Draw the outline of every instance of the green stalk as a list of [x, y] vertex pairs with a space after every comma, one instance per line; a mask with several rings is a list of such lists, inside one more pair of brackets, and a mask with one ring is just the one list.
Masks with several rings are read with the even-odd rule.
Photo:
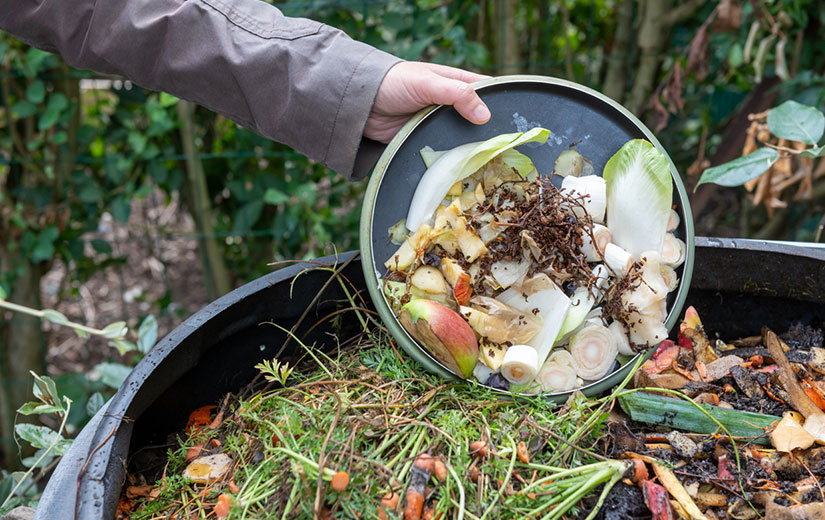
[[450, 476], [454, 479], [459, 491], [459, 508], [456, 516], [456, 520], [463, 520], [464, 515], [465, 511], [465, 491], [458, 476], [455, 471], [452, 465], [445, 463]]
[[508, 436], [512, 450], [512, 454], [507, 473], [503, 482], [498, 491], [497, 495], [484, 512], [480, 518], [484, 520], [495, 505], [495, 504], [499, 502], [511, 478], [515, 464], [517, 453], [515, 442], [512, 438]]
[[296, 478], [294, 481], [293, 486], [281, 517], [281, 520], [286, 520], [287, 516], [291, 510], [293, 506], [293, 502], [296, 497], [298, 493], [299, 487], [299, 480]]

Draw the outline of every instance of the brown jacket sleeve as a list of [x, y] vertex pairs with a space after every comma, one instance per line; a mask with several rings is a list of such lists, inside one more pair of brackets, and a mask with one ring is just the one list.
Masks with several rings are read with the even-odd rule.
[[376, 143], [362, 138], [364, 126], [379, 86], [389, 68], [400, 59], [347, 37], [343, 32], [309, 19], [285, 17], [278, 9], [260, 0], [0, 0], [0, 28], [36, 47], [59, 54], [74, 67], [122, 75], [147, 88], [164, 91], [209, 108], [266, 137], [288, 145], [350, 178], [363, 177], [375, 157]]

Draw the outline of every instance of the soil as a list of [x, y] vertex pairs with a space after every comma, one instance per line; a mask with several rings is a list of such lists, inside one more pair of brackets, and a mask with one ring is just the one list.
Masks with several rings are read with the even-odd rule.
[[[93, 239], [103, 240], [112, 247], [112, 257], [123, 260], [97, 272], [83, 282], [74, 279], [76, 266], [57, 262], [42, 280], [41, 293], [44, 308], [53, 308], [63, 313], [72, 321], [99, 328], [124, 319], [130, 327], [136, 327], [145, 316], [152, 314], [158, 319], [159, 339], [208, 302], [205, 289], [193, 221], [176, 196], [167, 201], [162, 193], [155, 192], [141, 200], [133, 200], [130, 218], [124, 226], [107, 213], [103, 215], [95, 232], [84, 235], [90, 255], [94, 251], [89, 243]], [[101, 338], [80, 339], [70, 329], [45, 323], [48, 351], [47, 359], [49, 375], [91, 372], [96, 364], [106, 361], [125, 361]], [[95, 259], [102, 262], [108, 255], [98, 254]], [[169, 301], [161, 310], [161, 300]]]

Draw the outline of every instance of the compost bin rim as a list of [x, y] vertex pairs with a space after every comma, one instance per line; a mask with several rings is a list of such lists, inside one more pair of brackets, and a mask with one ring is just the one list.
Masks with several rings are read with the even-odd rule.
[[[35, 516], [36, 520], [48, 520], [65, 515], [67, 510], [73, 510], [75, 519], [102, 519], [107, 508], [104, 498], [106, 489], [112, 486], [121, 487], [125, 476], [125, 467], [119, 460], [124, 460], [131, 440], [132, 422], [149, 406], [140, 407], [134, 405], [138, 396], [149, 397], [151, 403], [196, 364], [201, 356], [189, 356], [188, 363], [175, 365], [176, 377], [164, 380], [165, 386], [157, 385], [150, 389], [144, 384], [156, 369], [187, 339], [210, 321], [219, 318], [221, 314], [245, 299], [273, 285], [295, 277], [305, 270], [323, 265], [327, 267], [342, 265], [358, 257], [360, 251], [350, 251], [300, 263], [272, 272], [237, 288], [203, 307], [170, 332], [155, 345], [130, 373], [115, 394], [87, 425], [94, 423], [95, 431], [87, 437], [89, 450], [80, 457], [70, 449], [65, 458], [73, 463], [78, 471], [75, 481], [76, 493], [71, 495], [71, 503], [52, 507], [48, 499], [51, 481], [47, 485]], [[235, 328], [227, 327], [221, 336], [212, 338], [210, 344], [220, 341], [240, 329], [239, 325]], [[65, 485], [65, 478], [58, 474], [62, 461], [54, 473], [58, 477], [56, 481]], [[76, 497], [84, 497], [78, 504]], [[203, 346], [202, 352], [210, 347]], [[86, 432], [85, 426], [81, 434]]]

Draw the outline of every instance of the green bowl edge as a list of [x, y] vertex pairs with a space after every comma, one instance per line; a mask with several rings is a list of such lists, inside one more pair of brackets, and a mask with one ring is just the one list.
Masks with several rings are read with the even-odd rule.
[[[372, 215], [378, 190], [388, 165], [406, 138], [439, 105], [434, 105], [421, 110], [405, 124], [387, 146], [373, 169], [362, 204], [359, 232], [362, 266], [369, 293], [384, 324], [392, 336], [411, 357], [429, 371], [447, 379], [458, 379], [455, 375], [431, 357], [408, 335], [392, 312], [380, 288], [372, 253]], [[536, 75], [507, 75], [487, 79], [471, 84], [476, 90], [491, 85], [527, 81], [557, 85], [575, 89], [599, 99], [617, 110], [637, 127], [653, 145], [667, 157], [683, 213], [686, 232], [685, 241], [687, 247], [686, 258], [675, 301], [666, 320], [666, 326], [669, 331], [680, 321], [681, 313], [687, 298], [694, 266], [695, 242], [694, 225], [688, 195], [679, 173], [669, 155], [653, 133], [639, 119], [623, 106], [601, 93], [579, 84], [558, 78]], [[649, 358], [656, 348], [651, 348], [644, 352], [639, 353], [629, 360], [616, 371], [599, 380], [572, 391], [542, 394], [542, 398], [564, 403], [573, 392], [580, 391], [589, 396], [598, 395], [617, 385], [625, 379], [639, 357]], [[513, 395], [502, 390], [502, 394]], [[468, 380], [474, 384], [481, 384]]]

